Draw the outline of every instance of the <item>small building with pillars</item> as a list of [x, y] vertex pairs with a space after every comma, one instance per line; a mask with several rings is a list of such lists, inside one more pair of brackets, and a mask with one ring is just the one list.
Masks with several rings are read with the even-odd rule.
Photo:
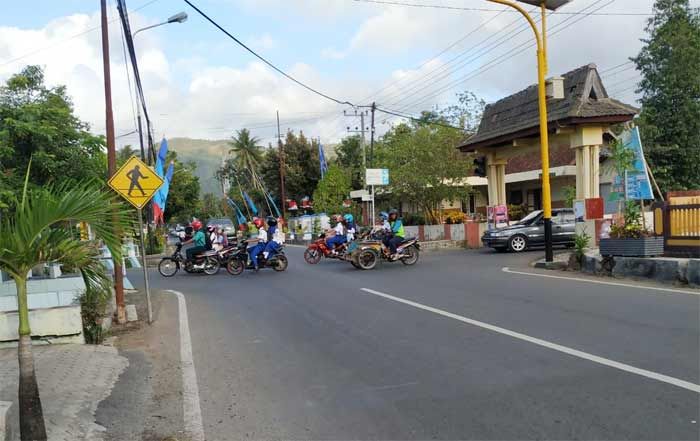
[[[612, 125], [631, 121], [638, 112], [636, 108], [609, 97], [595, 64], [588, 64], [547, 81], [547, 99], [549, 142], [550, 173], [553, 207], [562, 206], [564, 201], [563, 186], [576, 185], [576, 199], [596, 198], [601, 196], [601, 150], [614, 138], [609, 130]], [[541, 165], [537, 86], [533, 85], [515, 94], [502, 99], [486, 107], [477, 133], [464, 141], [457, 147], [462, 151], [486, 157], [488, 205], [521, 204], [538, 210], [541, 199]]]

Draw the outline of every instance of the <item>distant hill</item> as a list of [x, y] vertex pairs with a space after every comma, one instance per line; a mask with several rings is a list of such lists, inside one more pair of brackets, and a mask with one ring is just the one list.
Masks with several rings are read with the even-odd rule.
[[176, 152], [178, 157], [182, 161], [193, 161], [197, 166], [195, 174], [200, 180], [202, 194], [209, 193], [220, 195], [221, 191], [220, 185], [215, 177], [216, 171], [221, 165], [223, 160], [227, 155], [230, 148], [227, 140], [208, 140], [185, 138], [172, 138], [168, 140], [169, 149]]

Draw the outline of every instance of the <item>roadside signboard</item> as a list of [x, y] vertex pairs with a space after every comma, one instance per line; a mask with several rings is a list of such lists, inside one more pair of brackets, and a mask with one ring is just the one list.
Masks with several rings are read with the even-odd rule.
[[374, 186], [375, 185], [389, 185], [389, 169], [366, 169], [366, 185]]
[[639, 129], [636, 127], [631, 130], [623, 132], [621, 136], [621, 140], [627, 148], [634, 152], [635, 158], [633, 163], [634, 169], [626, 173], [625, 179], [626, 197], [630, 199], [640, 200], [641, 199], [654, 199], [642, 147]]
[[120, 195], [138, 209], [143, 208], [154, 195], [164, 182], [163, 178], [157, 175], [155, 171], [135, 156], [131, 156], [126, 162], [110, 179], [107, 184]]

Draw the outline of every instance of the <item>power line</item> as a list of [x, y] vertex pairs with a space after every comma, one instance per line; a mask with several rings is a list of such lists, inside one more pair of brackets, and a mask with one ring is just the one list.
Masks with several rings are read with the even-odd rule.
[[320, 96], [337, 103], [340, 104], [354, 105], [348, 101], [343, 101], [330, 96], [313, 88], [298, 80], [273, 64], [250, 48], [230, 33], [196, 6], [189, 0], [184, 0], [187, 4], [208, 21], [235, 42], [276, 71], [287, 78], [304, 88]]
[[633, 61], [626, 61], [626, 62], [619, 64], [610, 68], [608, 68], [599, 72], [600, 74], [604, 74], [615, 70], [619, 68], [633, 63]]
[[[396, 6], [450, 10], [463, 11], [494, 12], [501, 12], [501, 10], [496, 9], [467, 7], [462, 7], [446, 5], [429, 4], [419, 3], [407, 3], [398, 1], [382, 0], [351, 0], [356, 2], [369, 3]], [[609, 12], [605, 13], [595, 13], [589, 15], [604, 16], [653, 16], [653, 12], [644, 13], [622, 12]], [[585, 15], [586, 13], [582, 11], [562, 11], [560, 12], [552, 12], [549, 14], [560, 15]], [[512, 13], [516, 13], [519, 11], [511, 10], [506, 11]]]
[[402, 114], [397, 111], [393, 111], [382, 108], [377, 106], [376, 111], [395, 116], [412, 120], [412, 121], [449, 128], [464, 131], [466, 130], [463, 128], [454, 126], [447, 124], [434, 121], [430, 121], [416, 117], [412, 116], [413, 115]]
[[[101, 28], [101, 26], [99, 25], [76, 34], [59, 41], [55, 43], [32, 51], [3, 63], [0, 66], [5, 66], [7, 65], [36, 54], [55, 47], [66, 42], [92, 32]], [[130, 11], [135, 12], [140, 10], [160, 0], [151, 0], [146, 3]], [[112, 23], [120, 19], [118, 17], [113, 19], [108, 23]]]
[[[494, 58], [481, 67], [473, 70], [455, 81], [450, 83], [433, 93], [402, 107], [401, 110], [409, 109], [418, 105], [454, 87], [459, 84], [474, 78], [479, 75], [508, 60], [534, 46], [535, 43], [525, 42], [503, 54]], [[579, 17], [573, 16], [565, 19], [555, 25], [552, 29], [559, 28], [555, 31], [549, 35], [553, 36], [586, 18], [586, 16]], [[598, 8], [591, 12], [597, 11], [611, 4], [617, 0], [611, 0]], [[586, 8], [590, 8], [604, 0], [597, 0]], [[566, 22], [574, 17], [575, 21], [566, 26], [563, 26]]]

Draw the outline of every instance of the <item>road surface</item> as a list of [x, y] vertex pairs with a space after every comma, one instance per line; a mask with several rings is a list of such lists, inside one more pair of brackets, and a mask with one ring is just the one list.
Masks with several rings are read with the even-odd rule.
[[[152, 287], [181, 291], [186, 301], [204, 434], [207, 440], [232, 439], [637, 439], [699, 439], [699, 292], [694, 294], [566, 279], [567, 273], [537, 272], [526, 265], [542, 252], [511, 255], [482, 250], [424, 253], [416, 267], [385, 263], [373, 271], [359, 271], [342, 262], [326, 260], [315, 266], [304, 263], [301, 248], [287, 247], [290, 266], [284, 274], [266, 270], [234, 277], [224, 272], [212, 277], [182, 274], [167, 280], [153, 272]], [[564, 276], [558, 279], [517, 272]], [[622, 282], [611, 279], [591, 279], [595, 281]]]

